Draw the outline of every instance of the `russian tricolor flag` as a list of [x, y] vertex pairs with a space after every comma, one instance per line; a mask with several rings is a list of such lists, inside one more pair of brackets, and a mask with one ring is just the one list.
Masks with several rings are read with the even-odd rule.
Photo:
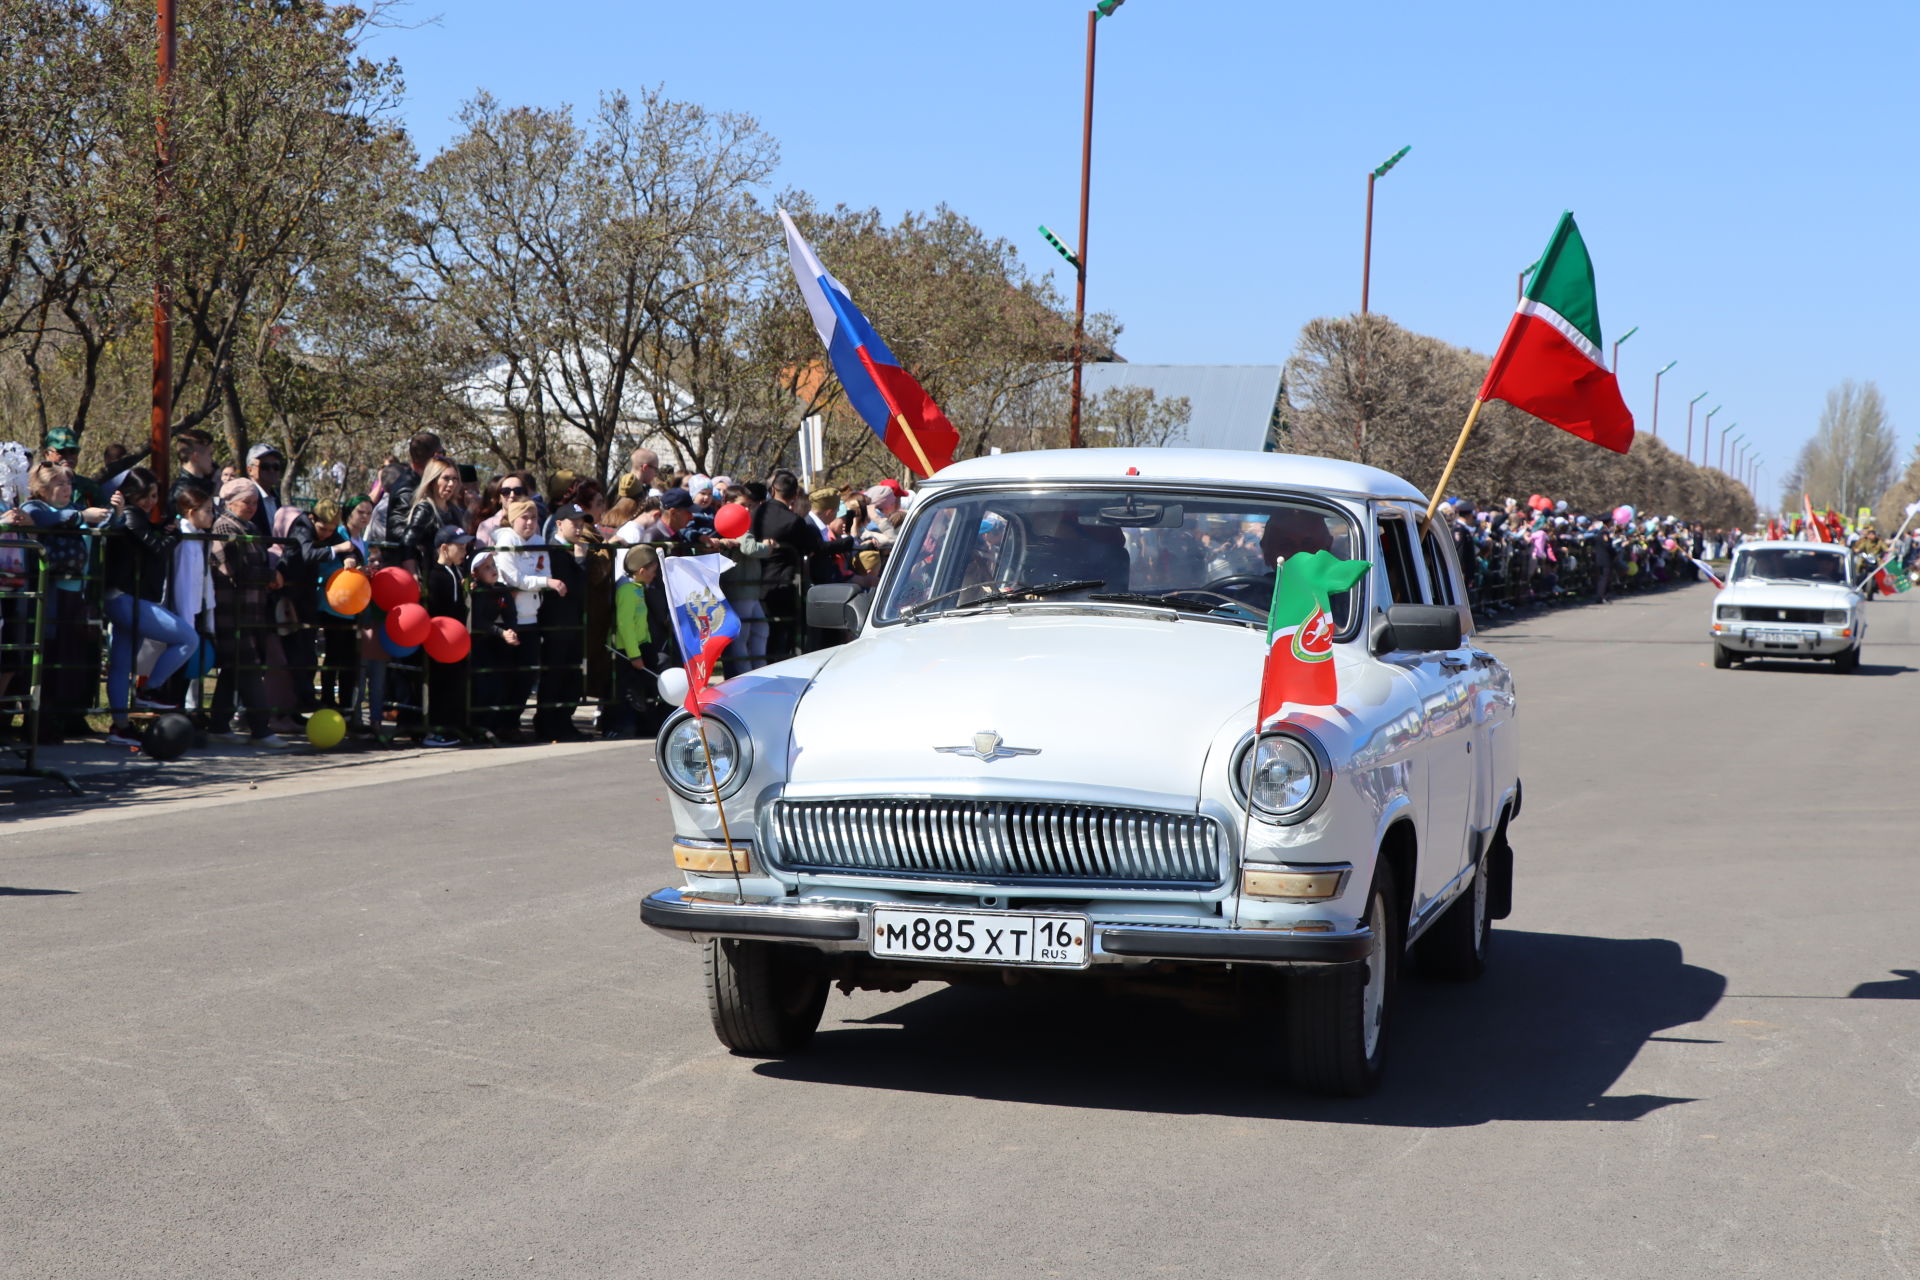
[[950, 464], [958, 444], [958, 434], [925, 390], [900, 365], [849, 296], [847, 289], [829, 274], [783, 208], [778, 212], [784, 227], [793, 272], [817, 330], [828, 351], [830, 362], [856, 412], [895, 457], [923, 479]]

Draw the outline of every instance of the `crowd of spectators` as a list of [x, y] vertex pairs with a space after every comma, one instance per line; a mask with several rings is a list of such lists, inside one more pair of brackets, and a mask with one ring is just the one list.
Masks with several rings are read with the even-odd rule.
[[[666, 712], [654, 685], [662, 669], [681, 665], [664, 597], [661, 557], [719, 553], [732, 562], [720, 585], [743, 625], [724, 668], [732, 676], [831, 640], [802, 626], [804, 590], [813, 583], [875, 580], [903, 519], [906, 493], [898, 481], [808, 490], [786, 469], [755, 480], [669, 471], [651, 449], [636, 449], [610, 483], [562, 469], [544, 479], [520, 470], [481, 480], [477, 469], [449, 458], [436, 434], [418, 432], [384, 464], [368, 493], [302, 504], [281, 491], [286, 459], [272, 443], [252, 446], [240, 471], [216, 467], [213, 437], [191, 428], [174, 433], [173, 480], [164, 493], [143, 455], [109, 447], [104, 471], [82, 476], [72, 435], [53, 431], [37, 456], [9, 444], [17, 476], [0, 468], [0, 705], [40, 668], [42, 742], [90, 734], [104, 666], [108, 742], [137, 746], [134, 715], [184, 708], [211, 740], [284, 747], [314, 711], [338, 710], [352, 734], [388, 742], [405, 735], [429, 745], [584, 739], [581, 708], [594, 708], [593, 734], [641, 736]], [[434, 664], [402, 655], [381, 630], [376, 613], [348, 616], [334, 609], [326, 587], [340, 569], [393, 567], [414, 576], [430, 617], [458, 619], [472, 638], [465, 661]], [[43, 609], [32, 609], [36, 556], [44, 557], [49, 588]], [[732, 504], [745, 514], [722, 521], [735, 534], [720, 537], [715, 518]]]
[[[665, 712], [654, 681], [681, 661], [664, 599], [663, 557], [718, 553], [731, 562], [720, 584], [742, 626], [724, 661], [729, 677], [840, 639], [803, 626], [806, 588], [839, 581], [872, 586], [895, 545], [911, 496], [897, 481], [807, 489], [786, 469], [752, 480], [670, 471], [651, 449], [634, 449], [623, 472], [607, 481], [562, 470], [544, 478], [518, 470], [481, 480], [477, 469], [450, 459], [433, 432], [418, 432], [384, 464], [368, 493], [301, 504], [282, 491], [286, 459], [272, 443], [254, 444], [238, 469], [217, 467], [212, 436], [187, 428], [173, 435], [172, 482], [164, 491], [140, 452], [109, 446], [101, 471], [81, 475], [72, 434], [52, 431], [36, 456], [17, 444], [0, 446], [0, 734], [37, 659], [42, 742], [86, 734], [104, 683], [108, 742], [134, 746], [136, 714], [185, 708], [208, 738], [271, 747], [286, 745], [306, 717], [328, 707], [342, 714], [350, 733], [384, 742], [407, 736], [430, 746], [582, 739], [582, 707], [593, 708], [592, 732], [616, 738], [648, 734]], [[1692, 559], [1728, 556], [1745, 535], [1619, 508], [1591, 514], [1538, 497], [1479, 504], [1457, 497], [1438, 509], [1455, 540], [1475, 611], [1487, 616], [1558, 600], [1600, 600], [1698, 576]], [[429, 664], [395, 648], [373, 614], [341, 614], [326, 589], [340, 569], [396, 567], [413, 576], [429, 616], [460, 621], [472, 639], [464, 661]], [[49, 589], [36, 610], [32, 588], [41, 560]], [[1863, 532], [1863, 551], [1880, 551], [1877, 535]]]
[[1530, 605], [1577, 599], [1603, 603], [1620, 594], [1698, 578], [1692, 559], [1728, 556], [1744, 535], [1739, 529], [1711, 530], [1670, 517], [1644, 516], [1626, 506], [1592, 514], [1535, 496], [1524, 501], [1512, 497], [1479, 504], [1464, 498], [1453, 498], [1439, 507], [1438, 517], [1451, 528], [1475, 612], [1492, 617]]

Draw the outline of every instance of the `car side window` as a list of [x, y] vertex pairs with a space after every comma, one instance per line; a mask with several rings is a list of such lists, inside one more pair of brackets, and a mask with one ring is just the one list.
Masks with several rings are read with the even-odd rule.
[[1430, 528], [1423, 537], [1423, 548], [1434, 605], [1453, 605], [1457, 603], [1446, 557], [1435, 531]]
[[1387, 575], [1392, 604], [1423, 604], [1408, 528], [1405, 520], [1400, 518], [1384, 518], [1379, 521], [1380, 540], [1383, 564]]

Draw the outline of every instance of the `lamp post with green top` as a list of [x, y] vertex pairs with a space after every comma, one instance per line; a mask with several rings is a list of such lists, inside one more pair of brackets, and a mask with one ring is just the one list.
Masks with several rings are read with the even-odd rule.
[[1390, 171], [1410, 150], [1410, 145], [1401, 148], [1368, 175], [1363, 261], [1363, 275], [1361, 315], [1366, 316], [1369, 311], [1371, 244], [1372, 237], [1374, 202], [1374, 189], [1376, 181]]
[[1072, 360], [1069, 447], [1081, 447], [1082, 386], [1083, 380], [1087, 240], [1088, 236], [1091, 148], [1098, 21], [1102, 18], [1112, 16], [1126, 0], [1098, 0], [1087, 15], [1086, 54], [1078, 247], [1070, 251], [1043, 225], [1042, 230], [1051, 244], [1074, 266], [1076, 276], [1075, 325]]

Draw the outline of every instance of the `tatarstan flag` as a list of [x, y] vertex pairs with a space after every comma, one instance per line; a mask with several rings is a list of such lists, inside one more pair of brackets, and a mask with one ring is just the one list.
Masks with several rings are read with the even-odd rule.
[[1269, 614], [1268, 652], [1263, 671], [1258, 717], [1262, 725], [1289, 702], [1305, 705], [1331, 705], [1339, 700], [1332, 645], [1335, 629], [1329, 596], [1350, 590], [1372, 566], [1366, 561], [1341, 559], [1324, 550], [1289, 555], [1276, 570], [1275, 592]]
[[1634, 438], [1633, 419], [1621, 396], [1614, 374], [1606, 368], [1591, 260], [1571, 213], [1564, 213], [1500, 344], [1478, 396], [1482, 400], [1498, 399], [1587, 440], [1624, 455]]

